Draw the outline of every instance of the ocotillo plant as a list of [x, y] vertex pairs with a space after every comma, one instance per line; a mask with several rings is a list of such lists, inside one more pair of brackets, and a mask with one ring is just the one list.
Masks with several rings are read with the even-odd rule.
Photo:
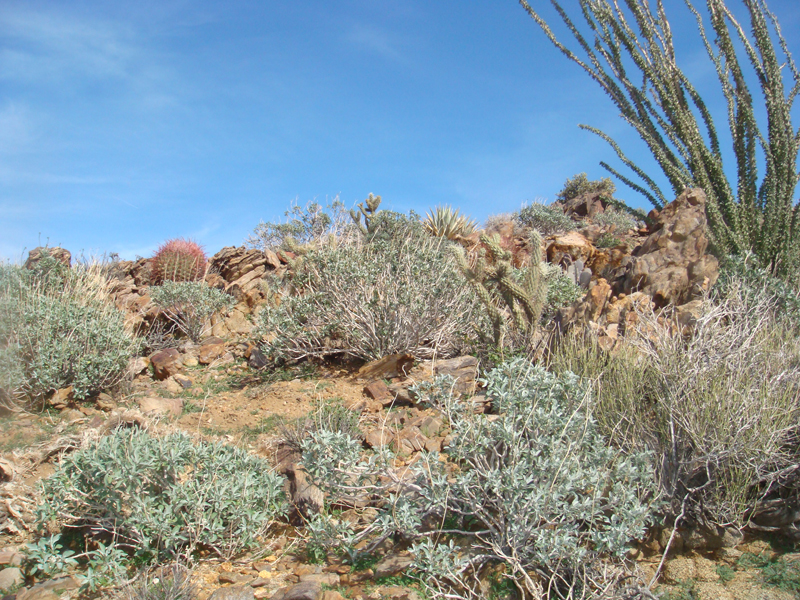
[[519, 282], [515, 278], [511, 252], [501, 248], [498, 235], [490, 237], [484, 234], [479, 238], [486, 248], [480, 252], [474, 267], [470, 267], [462, 247], [455, 246], [454, 251], [460, 267], [467, 280], [473, 287], [488, 311], [493, 324], [495, 344], [502, 350], [506, 329], [506, 317], [500, 307], [499, 299], [507, 306], [511, 313], [515, 326], [521, 330], [532, 331], [537, 327], [547, 295], [547, 284], [544, 277], [541, 258], [541, 235], [534, 229], [531, 234], [531, 259]]
[[[664, 5], [685, 3], [649, 2], [645, 0], [581, 0], [569, 3], [551, 0], [553, 8], [576, 43], [570, 48], [548, 23], [542, 9], [548, 2], [519, 2], [557, 48], [601, 86], [648, 147], [672, 187], [673, 198], [687, 187], [701, 187], [707, 195], [706, 209], [712, 241], [718, 253], [746, 256], [751, 251], [766, 269], [791, 281], [800, 257], [800, 206], [794, 194], [798, 182], [797, 161], [800, 150], [800, 130], [793, 122], [793, 103], [800, 93], [800, 72], [792, 57], [775, 16], [763, 0], [743, 0], [741, 14], [750, 22], [740, 22], [727, 0], [685, 1], [686, 6], [696, 19], [699, 35], [714, 69], [728, 110], [720, 110], [717, 119], [685, 72], [677, 65], [675, 46]], [[619, 158], [645, 185], [641, 185], [602, 161], [601, 165], [630, 187], [644, 195], [659, 209], [668, 199], [651, 176], [633, 162], [610, 136], [595, 127], [580, 125], [608, 142]], [[723, 166], [723, 143], [729, 141], [736, 170]], [[724, 114], [730, 135], [720, 137], [718, 125]]]
[[[359, 212], [352, 208], [350, 211], [350, 216], [364, 235], [371, 233], [371, 221], [378, 211], [378, 207], [381, 201], [381, 196], [374, 196], [371, 192], [364, 202], [358, 203]], [[360, 223], [362, 214], [364, 218], [364, 224]]]

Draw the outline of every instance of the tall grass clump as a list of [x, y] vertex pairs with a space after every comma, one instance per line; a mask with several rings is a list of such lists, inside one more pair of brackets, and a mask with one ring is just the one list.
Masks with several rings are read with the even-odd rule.
[[723, 294], [705, 300], [689, 335], [677, 322], [664, 326], [662, 317], [650, 312], [640, 312], [637, 326], [621, 349], [610, 354], [601, 350], [595, 341], [582, 336], [564, 338], [551, 359], [551, 368], [558, 373], [569, 370], [594, 381], [597, 394], [595, 413], [604, 434], [621, 448], [648, 448], [656, 454], [659, 486], [672, 503], [672, 515], [684, 515], [686, 522], [730, 524], [745, 527], [760, 501], [790, 484], [784, 470], [797, 463], [797, 423], [800, 416], [800, 343], [797, 336], [774, 318], [774, 298], [763, 290], [729, 282]]
[[129, 358], [138, 351], [141, 342], [125, 328], [124, 316], [114, 305], [108, 292], [107, 281], [99, 264], [80, 264], [71, 269], [50, 256], [45, 256], [29, 270], [15, 265], [0, 265], [0, 387], [5, 404], [17, 405], [39, 400], [52, 391], [72, 386], [75, 398], [82, 399], [96, 392], [117, 385], [125, 375]]
[[370, 361], [394, 353], [408, 352], [420, 357], [451, 356], [467, 348], [475, 337], [475, 325], [483, 321], [477, 297], [460, 275], [448, 241], [428, 236], [418, 218], [382, 211], [371, 219], [369, 234], [354, 240], [327, 244], [306, 254], [290, 278], [275, 282], [276, 291], [282, 296], [278, 305], [265, 307], [260, 314], [256, 333], [264, 339], [265, 350], [274, 360], [283, 361], [340, 354]]
[[[707, 195], [706, 212], [714, 246], [721, 255], [754, 253], [763, 268], [787, 278], [796, 277], [800, 256], [800, 205], [795, 198], [800, 131], [792, 121], [793, 104], [800, 90], [800, 76], [776, 17], [768, 8], [765, 0], [745, 0], [741, 3], [748, 22], [742, 24], [725, 0], [685, 1], [689, 11], [696, 21], [700, 39], [715, 70], [726, 105], [727, 140], [721, 139], [715, 118], [697, 88], [678, 65], [672, 31], [663, 2], [582, 0], [566, 10], [558, 0], [551, 1], [559, 19], [576, 43], [571, 50], [552, 29], [538, 6], [535, 10], [527, 0], [519, 2], [555, 46], [600, 85], [648, 147], [672, 189], [672, 197], [678, 196], [686, 187], [701, 187]], [[606, 140], [640, 185], [602, 161], [601, 165], [631, 188], [645, 195], [657, 209], [667, 202], [667, 197], [652, 177], [630, 159], [609, 135], [591, 126], [580, 126]], [[725, 140], [732, 146], [735, 172], [723, 163]], [[705, 12], [695, 7], [704, 4]]]

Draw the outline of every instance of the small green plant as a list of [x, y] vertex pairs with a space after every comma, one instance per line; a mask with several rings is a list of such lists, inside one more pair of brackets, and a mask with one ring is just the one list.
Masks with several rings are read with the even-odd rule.
[[96, 392], [116, 385], [125, 377], [128, 361], [140, 348], [140, 341], [126, 329], [124, 316], [114, 305], [108, 291], [108, 283], [97, 264], [79, 265], [71, 269], [46, 254], [31, 270], [16, 265], [0, 265], [0, 401], [10, 404], [27, 404], [40, 400], [51, 391], [72, 386], [75, 398], [83, 399]]
[[207, 321], [214, 314], [221, 311], [229, 310], [235, 303], [235, 299], [221, 290], [208, 286], [205, 282], [197, 281], [165, 281], [161, 285], [150, 287], [150, 294], [153, 301], [161, 310], [169, 321], [194, 342], [199, 342], [207, 330]]
[[694, 581], [680, 581], [677, 587], [671, 590], [664, 591], [660, 597], [663, 600], [699, 600]]
[[628, 212], [624, 212], [610, 206], [603, 213], [596, 215], [593, 219], [595, 224], [603, 226], [613, 226], [613, 231], [622, 234], [626, 234], [629, 230], [638, 228], [640, 223], [637, 219]]
[[596, 247], [603, 249], [608, 248], [612, 248], [617, 246], [622, 242], [619, 238], [610, 233], [603, 233], [598, 239], [595, 244]]
[[167, 241], [159, 247], [152, 259], [151, 282], [157, 285], [167, 281], [180, 282], [191, 282], [200, 279], [205, 275], [207, 258], [201, 246], [192, 240], [178, 238]]
[[724, 584], [732, 580], [735, 575], [735, 570], [727, 564], [718, 564], [715, 570], [720, 579]]
[[207, 443], [194, 443], [186, 434], [175, 434], [160, 438], [135, 430], [119, 430], [65, 457], [55, 474], [42, 482], [42, 503], [37, 512], [37, 523], [43, 528], [56, 526], [86, 539], [110, 540], [113, 546], [135, 559], [146, 562], [163, 558], [188, 558], [198, 548], [228, 558], [254, 545], [286, 508], [281, 481], [267, 462], [233, 447]]
[[600, 193], [610, 198], [616, 190], [616, 186], [611, 179], [607, 177], [599, 180], [588, 180], [587, 173], [581, 173], [567, 179], [562, 189], [557, 195], [557, 200], [561, 202], [565, 202], [587, 193]]
[[476, 229], [477, 223], [465, 215], [460, 214], [458, 209], [454, 210], [449, 206], [438, 206], [433, 210], [428, 212], [426, 218], [423, 223], [427, 231], [432, 235], [445, 238], [451, 240], [456, 240], [467, 236], [473, 233]]
[[519, 211], [514, 213], [512, 218], [521, 226], [537, 230], [543, 235], [550, 235], [567, 232], [577, 229], [577, 224], [571, 218], [564, 214], [562, 210], [556, 206], [550, 206], [534, 202], [530, 205], [524, 206]]
[[40, 538], [37, 542], [28, 544], [24, 551], [26, 555], [25, 570], [30, 576], [47, 579], [65, 572], [68, 569], [77, 565], [77, 561], [74, 557], [75, 551], [65, 548], [61, 540], [61, 534]]

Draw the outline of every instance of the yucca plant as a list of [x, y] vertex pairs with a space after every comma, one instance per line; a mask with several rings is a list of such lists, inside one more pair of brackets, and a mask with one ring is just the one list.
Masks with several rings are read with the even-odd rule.
[[474, 232], [477, 227], [477, 223], [466, 215], [461, 214], [458, 209], [453, 209], [448, 205], [443, 206], [438, 206], [433, 210], [428, 212], [423, 223], [427, 231], [434, 236], [442, 237], [452, 240], [467, 236]]
[[[580, 13], [589, 28], [582, 31], [574, 19], [558, 0], [550, 1], [581, 49], [576, 53], [560, 41], [541, 14], [525, 0], [519, 2], [557, 48], [585, 71], [602, 87], [649, 148], [677, 196], [687, 187], [701, 187], [706, 193], [709, 226], [717, 253], [742, 255], [752, 251], [773, 274], [790, 275], [800, 260], [800, 205], [793, 196], [798, 182], [797, 161], [800, 144], [800, 131], [793, 126], [791, 110], [800, 88], [800, 77], [776, 18], [764, 0], [741, 0], [748, 14], [750, 35], [723, 0], [705, 0], [708, 15], [704, 18], [691, 0], [685, 2], [698, 24], [700, 37], [715, 68], [727, 106], [727, 120], [736, 163], [736, 185], [727, 177], [717, 126], [705, 101], [677, 64], [673, 40], [663, 1], [631, 0], [579, 0]], [[654, 206], [661, 207], [668, 199], [650, 175], [636, 165], [606, 133], [587, 125], [580, 126], [606, 140], [621, 159], [645, 185], [639, 185], [607, 164], [600, 164], [630, 187], [646, 196]], [[758, 106], [747, 82], [755, 78], [760, 87], [764, 105]], [[756, 115], [763, 113], [767, 119], [760, 124]], [[752, 67], [747, 75], [742, 65], [748, 63]], [[758, 169], [762, 164], [765, 170], [761, 177]]]

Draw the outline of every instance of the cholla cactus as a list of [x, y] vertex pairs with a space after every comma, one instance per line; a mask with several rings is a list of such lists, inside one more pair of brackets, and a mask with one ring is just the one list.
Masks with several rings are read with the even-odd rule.
[[[374, 196], [371, 192], [364, 202], [358, 203], [359, 212], [352, 208], [350, 211], [350, 216], [361, 231], [365, 235], [371, 232], [371, 221], [378, 211], [378, 207], [381, 202], [381, 196]], [[364, 218], [364, 224], [360, 223], [362, 214]]]
[[[506, 329], [505, 316], [499, 305], [498, 299], [502, 300], [510, 311], [515, 325], [522, 330], [535, 329], [538, 325], [547, 294], [547, 286], [541, 259], [541, 236], [535, 229], [531, 234], [532, 251], [530, 264], [524, 272], [520, 283], [514, 275], [514, 268], [511, 261], [512, 253], [500, 247], [499, 236], [482, 235], [480, 239], [487, 249], [482, 250], [473, 267], [469, 266], [463, 248], [457, 246], [452, 249], [467, 280], [473, 287], [488, 311], [493, 324], [495, 343], [502, 349]], [[486, 260], [487, 250], [491, 260]]]
[[474, 232], [478, 224], [466, 215], [461, 215], [458, 209], [454, 210], [449, 206], [439, 206], [433, 211], [429, 211], [423, 223], [426, 230], [434, 236], [443, 237], [453, 240], [467, 236]]

